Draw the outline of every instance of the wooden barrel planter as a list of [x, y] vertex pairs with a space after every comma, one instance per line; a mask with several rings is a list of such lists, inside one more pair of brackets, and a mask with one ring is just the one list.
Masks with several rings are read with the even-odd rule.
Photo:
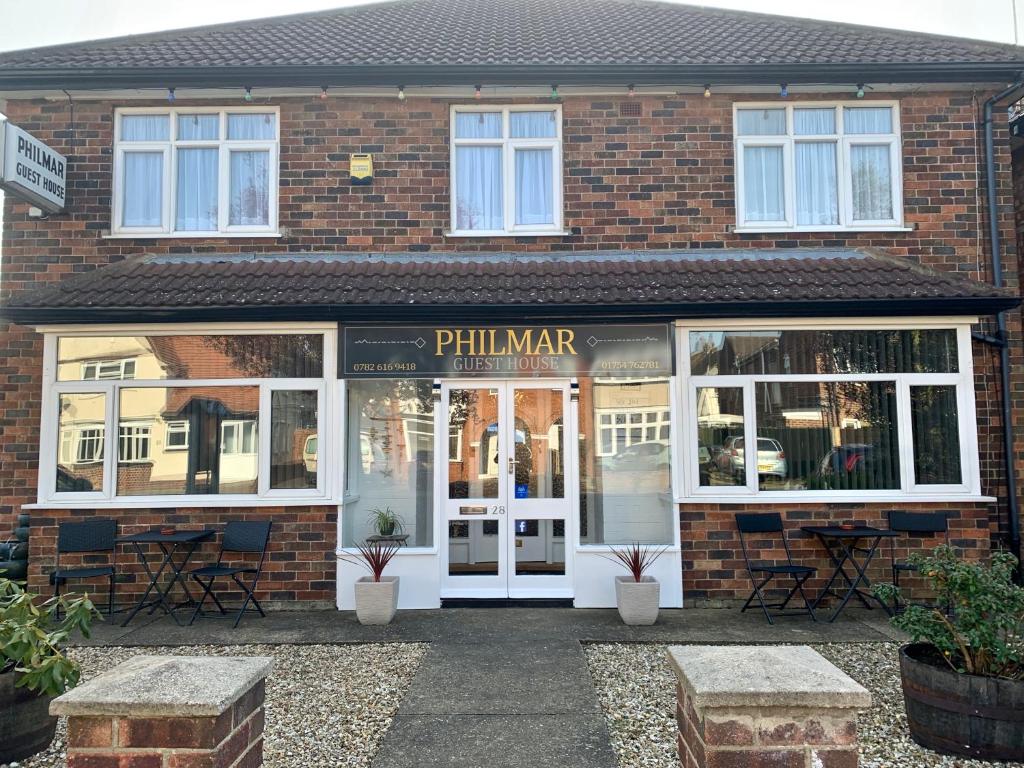
[[932, 646], [925, 644], [912, 644], [901, 648], [900, 655], [902, 685], [910, 732], [915, 742], [936, 752], [993, 760], [1018, 761], [1024, 759], [1024, 682], [962, 674], [930, 664], [936, 652]]
[[49, 715], [49, 705], [54, 697], [15, 687], [17, 673], [11, 671], [0, 673], [0, 764], [19, 761], [45, 749], [53, 740], [58, 719]]

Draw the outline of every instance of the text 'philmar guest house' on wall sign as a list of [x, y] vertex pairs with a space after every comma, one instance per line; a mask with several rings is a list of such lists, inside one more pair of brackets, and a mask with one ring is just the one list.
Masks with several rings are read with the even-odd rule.
[[65, 209], [67, 163], [64, 157], [25, 131], [7, 122], [0, 122], [0, 187], [15, 197], [30, 203], [48, 213], [56, 213]]
[[402, 377], [482, 377], [665, 376], [673, 374], [670, 326], [664, 324], [607, 325], [465, 326], [345, 326], [340, 341], [341, 376], [349, 378]]

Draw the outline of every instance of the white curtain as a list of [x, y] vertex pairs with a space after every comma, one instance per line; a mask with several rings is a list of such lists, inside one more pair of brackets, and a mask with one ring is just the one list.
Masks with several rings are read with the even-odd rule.
[[832, 142], [804, 142], [795, 143], [795, 162], [796, 214], [798, 225], [834, 225], [838, 223], [836, 144]]
[[846, 107], [844, 111], [844, 133], [849, 134], [887, 134], [893, 132], [892, 119], [892, 110], [888, 107]]
[[275, 115], [271, 113], [246, 113], [242, 114], [228, 114], [227, 138], [233, 140], [271, 140], [275, 138]]
[[836, 130], [834, 108], [796, 108], [794, 112], [794, 134], [799, 135], [821, 135], [834, 134]]
[[744, 200], [744, 219], [748, 221], [785, 221], [783, 170], [783, 148], [779, 146], [748, 146], [743, 148], [744, 155], [743, 178]]
[[163, 152], [125, 152], [124, 157], [124, 172], [122, 218], [122, 226], [130, 227], [137, 226], [158, 227], [162, 225], [162, 190]]
[[230, 156], [230, 192], [229, 225], [264, 226], [269, 224], [269, 205], [270, 195], [269, 172], [269, 151], [231, 151]]
[[498, 138], [503, 137], [502, 113], [474, 112], [456, 112], [455, 139]]
[[551, 149], [521, 149], [516, 151], [515, 163], [516, 213], [516, 225], [554, 224], [553, 199], [553, 158]]
[[891, 220], [893, 217], [891, 179], [890, 148], [886, 143], [881, 145], [854, 145], [850, 147], [853, 213], [853, 220], [866, 221]]
[[178, 150], [177, 160], [176, 221], [174, 229], [184, 231], [214, 231], [218, 229], [218, 150], [214, 148], [183, 148]]
[[786, 116], [785, 109], [773, 109], [739, 109], [737, 115], [738, 123], [738, 135], [786, 135]]
[[169, 141], [169, 115], [121, 115], [121, 141]]
[[502, 174], [501, 170], [502, 152], [501, 147], [478, 146], [461, 146], [456, 148], [456, 230], [498, 230], [504, 228], [503, 216]]
[[510, 112], [510, 126], [511, 138], [553, 138], [557, 136], [556, 112], [552, 111], [520, 112]]
[[220, 118], [218, 114], [189, 114], [178, 116], [177, 127], [177, 140], [215, 140], [219, 138], [219, 122]]

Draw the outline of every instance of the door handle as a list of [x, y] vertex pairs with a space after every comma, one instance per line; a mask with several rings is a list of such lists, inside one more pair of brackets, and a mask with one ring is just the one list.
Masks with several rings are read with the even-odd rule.
[[520, 462], [510, 457], [508, 459], [508, 475], [515, 475], [515, 466]]

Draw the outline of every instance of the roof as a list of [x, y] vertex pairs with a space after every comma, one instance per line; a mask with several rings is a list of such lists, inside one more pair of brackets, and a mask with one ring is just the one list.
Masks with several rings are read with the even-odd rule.
[[902, 70], [911, 82], [938, 77], [1007, 77], [1024, 68], [1024, 49], [1015, 46], [869, 27], [646, 0], [399, 0], [265, 19], [10, 52], [0, 55], [0, 89], [11, 90], [90, 83], [184, 87], [214, 76], [221, 85], [240, 83], [249, 85], [420, 84], [528, 82], [550, 84], [550, 74], [563, 73], [562, 84], [594, 77], [597, 71], [619, 78], [645, 74], [663, 82], [751, 82], [762, 76], [777, 85], [779, 73], [791, 72], [797, 83], [802, 70], [806, 82], [871, 82], [883, 72]]
[[0, 309], [0, 317], [21, 323], [308, 319], [366, 320], [453, 319], [538, 319], [546, 317], [703, 317], [722, 316], [984, 314], [1014, 307], [1020, 302], [1015, 293], [866, 249], [725, 249], [712, 251], [657, 251], [526, 254], [407, 254], [163, 255], [138, 258], [76, 275], [38, 289], [16, 293]]

